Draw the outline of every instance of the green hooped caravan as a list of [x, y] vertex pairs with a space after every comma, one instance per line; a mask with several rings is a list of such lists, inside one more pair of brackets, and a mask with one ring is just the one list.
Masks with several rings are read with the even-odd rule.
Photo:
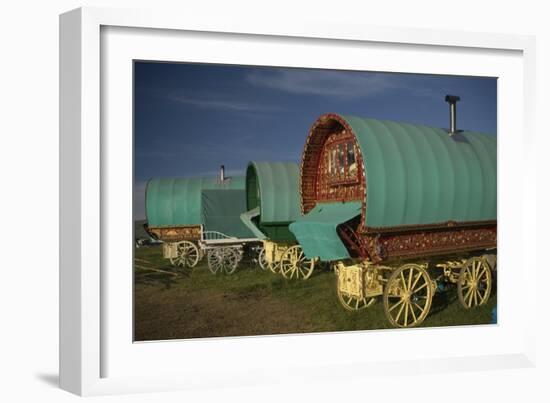
[[246, 172], [246, 200], [247, 212], [241, 215], [242, 220], [255, 236], [263, 241], [263, 248], [260, 254], [259, 262], [262, 268], [267, 268], [288, 278], [308, 278], [311, 274], [316, 260], [306, 258], [294, 235], [289, 229], [289, 225], [301, 217], [301, 213], [299, 189], [299, 164], [288, 162], [257, 162], [253, 161], [248, 164]]
[[171, 263], [183, 267], [194, 267], [206, 252], [209, 267], [212, 272], [222, 271], [229, 274], [234, 271], [242, 257], [244, 246], [259, 241], [239, 217], [246, 209], [245, 178], [241, 176], [225, 177], [223, 167], [219, 177], [197, 178], [154, 178], [149, 180], [146, 187], [146, 229], [151, 236], [164, 242], [163, 247], [164, 256], [170, 259]]
[[330, 262], [337, 274], [337, 289], [340, 302], [348, 310], [365, 309], [381, 296], [387, 317], [394, 326], [407, 327], [419, 325], [427, 317], [437, 285], [453, 284], [457, 286], [459, 302], [467, 309], [486, 303], [491, 294], [492, 272], [496, 267], [497, 211], [497, 159], [496, 136], [456, 129], [456, 96], [447, 96], [451, 111], [451, 126], [449, 130], [418, 125], [335, 114], [322, 115], [312, 126], [302, 155], [300, 181], [301, 209], [304, 214], [288, 226], [302, 248], [306, 258]]

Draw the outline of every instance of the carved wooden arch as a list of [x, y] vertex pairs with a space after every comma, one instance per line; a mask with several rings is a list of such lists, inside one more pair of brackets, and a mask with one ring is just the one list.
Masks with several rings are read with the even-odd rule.
[[300, 186], [301, 206], [303, 215], [307, 213], [314, 207], [316, 202], [320, 201], [319, 196], [319, 179], [321, 163], [321, 158], [324, 152], [325, 143], [330, 136], [343, 131], [342, 135], [348, 140], [352, 140], [355, 147], [355, 159], [358, 166], [358, 190], [349, 192], [347, 196], [339, 197], [338, 193], [330, 200], [321, 200], [325, 201], [362, 201], [362, 211], [359, 231], [365, 228], [367, 187], [366, 174], [360, 147], [355, 134], [353, 130], [346, 120], [340, 115], [332, 113], [328, 113], [320, 116], [313, 124], [308, 134], [302, 155], [301, 165]]

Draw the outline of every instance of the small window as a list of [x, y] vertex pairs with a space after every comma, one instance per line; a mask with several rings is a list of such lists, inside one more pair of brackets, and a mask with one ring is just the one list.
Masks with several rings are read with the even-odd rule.
[[330, 152], [331, 152], [331, 161], [332, 159], [331, 168], [331, 174], [336, 174], [337, 172], [337, 151], [334, 147]]
[[347, 163], [349, 176], [353, 177], [356, 176], [357, 172], [357, 166], [355, 154], [355, 150], [354, 143], [349, 141], [346, 145], [347, 151]]
[[338, 168], [339, 175], [343, 177], [345, 172], [345, 168], [344, 151], [344, 144], [340, 143], [339, 145], [338, 143], [338, 164], [339, 164]]

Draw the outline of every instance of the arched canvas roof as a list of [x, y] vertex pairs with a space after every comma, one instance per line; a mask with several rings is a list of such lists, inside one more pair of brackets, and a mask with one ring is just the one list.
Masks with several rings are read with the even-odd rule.
[[[449, 225], [469, 226], [496, 222], [497, 196], [497, 162], [496, 137], [481, 133], [464, 131], [450, 137], [446, 130], [432, 127], [335, 114], [328, 114], [320, 117], [313, 126], [308, 136], [302, 159], [301, 186], [302, 205], [305, 215], [289, 227], [303, 248], [305, 254], [308, 258], [319, 257], [323, 260], [336, 260], [350, 257], [337, 232], [337, 226], [361, 215], [362, 230], [372, 233], [445, 227]], [[319, 160], [324, 142], [331, 133], [338, 132], [343, 128], [354, 135], [363, 163], [361, 188], [364, 192], [362, 199], [324, 201], [316, 199], [316, 184]]]
[[[380, 229], [396, 227], [441, 225], [451, 221], [461, 223], [482, 222], [496, 220], [497, 190], [497, 162], [496, 137], [481, 133], [465, 131], [450, 137], [446, 130], [425, 126], [344, 115], [329, 114], [321, 117], [318, 121], [334, 120], [353, 133], [360, 148], [364, 165], [366, 188], [362, 221], [367, 228]], [[309, 137], [315, 135], [315, 124]]]
[[282, 223], [286, 223], [294, 221], [301, 216], [300, 200], [298, 184], [299, 182], [299, 167], [297, 163], [287, 162], [259, 162], [251, 161], [248, 166], [246, 177], [247, 199], [247, 209], [251, 210], [257, 207], [260, 207], [260, 223], [265, 224]]
[[295, 238], [288, 228], [290, 223], [301, 217], [301, 213], [299, 189], [299, 164], [287, 162], [261, 162], [251, 161], [247, 168], [246, 178], [247, 212], [241, 215], [241, 221], [259, 238], [282, 242], [294, 242]]

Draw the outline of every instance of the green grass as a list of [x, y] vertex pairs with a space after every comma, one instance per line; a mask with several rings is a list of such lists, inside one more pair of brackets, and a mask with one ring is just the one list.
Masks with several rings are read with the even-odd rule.
[[[134, 294], [135, 341], [228, 336], [234, 336], [376, 329], [382, 329], [391, 327], [384, 313], [381, 299], [368, 309], [358, 312], [345, 311], [338, 301], [336, 293], [336, 278], [332, 272], [318, 270], [306, 281], [287, 280], [268, 271], [264, 272], [252, 263], [242, 262], [234, 275], [211, 274], [204, 259], [192, 270], [177, 270], [162, 258], [161, 247], [136, 248], [136, 265], [163, 270], [159, 272], [136, 267]], [[496, 304], [496, 291], [485, 306], [467, 310], [459, 304], [456, 294], [456, 288], [452, 287], [447, 291], [435, 295], [429, 315], [423, 323], [422, 327], [486, 324], [491, 322], [491, 311]]]

